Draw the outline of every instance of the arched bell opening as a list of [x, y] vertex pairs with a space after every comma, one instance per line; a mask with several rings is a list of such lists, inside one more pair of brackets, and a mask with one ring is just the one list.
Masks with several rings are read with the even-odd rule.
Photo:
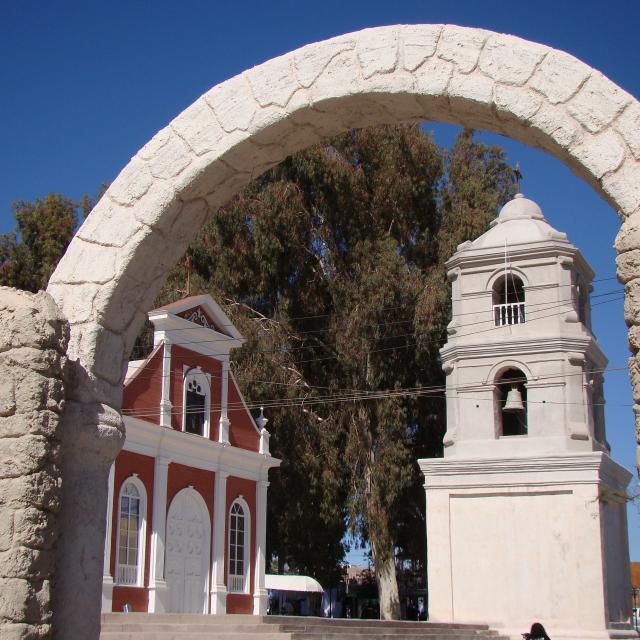
[[497, 434], [501, 437], [528, 435], [527, 420], [527, 400], [526, 377], [520, 369], [510, 368], [502, 372], [496, 381], [497, 415], [500, 421], [500, 427]]
[[493, 310], [495, 326], [502, 326], [520, 324], [524, 323], [526, 319], [525, 308], [525, 290], [523, 281], [517, 276], [511, 273], [509, 273], [498, 278], [494, 284], [493, 289]]

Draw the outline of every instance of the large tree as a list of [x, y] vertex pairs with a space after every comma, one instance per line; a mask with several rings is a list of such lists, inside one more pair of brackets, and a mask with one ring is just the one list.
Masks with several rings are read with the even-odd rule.
[[[399, 603], [395, 569], [396, 553], [424, 559], [424, 499], [416, 458], [440, 455], [445, 418], [443, 396], [427, 390], [444, 384], [437, 356], [450, 318], [449, 290], [444, 263], [459, 243], [480, 235], [514, 190], [512, 176], [501, 149], [477, 143], [471, 131], [462, 131], [451, 151], [441, 150], [419, 126], [380, 127], [348, 132], [291, 157], [250, 184], [243, 192], [214, 214], [168, 279], [158, 301], [167, 302], [197, 291], [208, 291], [223, 303], [248, 341], [233, 357], [233, 366], [246, 397], [265, 405], [273, 434], [272, 451], [284, 461], [273, 477], [269, 500], [268, 555], [278, 568], [311, 574], [329, 586], [339, 580], [346, 532], [370, 547], [384, 618], [399, 617]], [[16, 233], [0, 236], [0, 283], [32, 290], [43, 288], [74, 233], [80, 211], [86, 214], [92, 204], [87, 197], [80, 204], [52, 193], [41, 200], [15, 204]], [[136, 349], [145, 349], [143, 334]]]
[[[13, 213], [16, 223], [15, 232], [0, 234], [0, 284], [33, 291], [46, 288], [49, 279], [71, 240], [77, 228], [79, 220], [87, 215], [95, 202], [88, 196], [84, 196], [77, 202], [56, 193], [50, 193], [43, 198], [37, 198], [32, 202], [21, 200], [12, 205]], [[104, 184], [100, 189], [99, 198], [105, 189]]]
[[459, 242], [479, 235], [513, 191], [512, 175], [501, 150], [476, 143], [470, 130], [462, 132], [451, 152], [444, 152], [417, 126], [383, 127], [351, 131], [291, 157], [259, 178], [214, 215], [189, 251], [188, 268], [195, 271], [204, 289], [223, 291], [237, 304], [236, 310], [249, 309], [258, 336], [235, 356], [236, 368], [248, 398], [270, 402], [275, 453], [284, 459], [283, 469], [274, 476], [269, 505], [269, 550], [283, 566], [329, 578], [342, 553], [341, 541], [347, 526], [358, 541], [370, 545], [383, 617], [399, 617], [399, 602], [395, 570], [395, 552], [423, 554], [424, 515], [417, 456], [439, 455], [444, 427], [444, 399], [419, 392], [421, 388], [444, 383], [437, 357], [449, 319], [449, 291], [444, 263]]

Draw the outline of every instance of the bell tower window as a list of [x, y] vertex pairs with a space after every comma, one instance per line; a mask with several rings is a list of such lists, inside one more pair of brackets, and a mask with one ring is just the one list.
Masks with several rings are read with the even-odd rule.
[[495, 326], [502, 326], [520, 324], [524, 323], [526, 319], [525, 310], [525, 293], [523, 281], [518, 277], [510, 273], [497, 278], [493, 288], [493, 313]]
[[209, 377], [198, 368], [194, 368], [187, 371], [184, 382], [183, 425], [183, 431], [193, 434], [208, 437], [209, 433], [210, 389], [210, 382]]
[[496, 381], [497, 416], [500, 421], [500, 427], [499, 435], [504, 437], [526, 435], [528, 431], [527, 424], [527, 400], [526, 377], [519, 369], [511, 368], [503, 372]]

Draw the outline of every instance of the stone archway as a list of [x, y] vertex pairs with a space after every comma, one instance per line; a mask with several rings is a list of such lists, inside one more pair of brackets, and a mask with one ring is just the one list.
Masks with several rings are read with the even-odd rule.
[[[58, 633], [68, 639], [97, 637], [97, 628], [107, 470], [124, 439], [119, 414], [124, 359], [169, 268], [175, 263], [211, 211], [222, 204], [249, 181], [290, 154], [345, 128], [426, 119], [456, 123], [499, 132], [551, 153], [571, 167], [619, 212], [623, 222], [617, 241], [619, 278], [626, 284], [625, 314], [634, 351], [640, 343], [640, 104], [604, 76], [568, 54], [517, 38], [482, 30], [439, 25], [373, 28], [310, 45], [254, 68], [209, 90], [162, 130], [128, 163], [79, 231], [47, 287], [72, 325], [68, 355], [73, 362], [64, 427], [64, 527], [56, 592]], [[73, 609], [86, 612], [79, 621], [68, 606], [80, 579], [89, 585]], [[640, 401], [640, 375], [634, 359], [631, 368], [636, 400]], [[77, 560], [80, 551], [85, 561], [81, 566]]]

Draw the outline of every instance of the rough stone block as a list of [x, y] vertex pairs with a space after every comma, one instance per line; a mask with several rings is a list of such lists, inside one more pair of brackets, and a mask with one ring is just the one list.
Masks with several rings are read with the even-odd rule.
[[38, 471], [49, 462], [57, 462], [59, 453], [59, 446], [43, 437], [38, 435], [27, 434], [19, 438], [0, 438], [0, 477], [9, 478], [28, 475]]
[[582, 163], [585, 168], [590, 171], [594, 178], [598, 179], [608, 173], [617, 169], [623, 161], [625, 156], [625, 147], [621, 138], [614, 132], [609, 130], [595, 136], [583, 137], [579, 143], [571, 147], [570, 151], [573, 156]]
[[374, 28], [362, 30], [358, 35], [357, 44], [357, 58], [364, 78], [368, 79], [374, 75], [389, 73], [395, 69], [398, 61], [398, 38], [397, 31], [393, 28]]
[[359, 67], [353, 51], [348, 50], [335, 56], [323, 70], [309, 90], [312, 104], [320, 108], [323, 100], [333, 100], [338, 96], [349, 96], [360, 92], [359, 75]]
[[172, 122], [171, 127], [184, 141], [198, 157], [215, 150], [226, 134], [215, 117], [213, 111], [204, 98], [200, 98], [183, 112]]
[[167, 140], [162, 144], [154, 155], [148, 159], [148, 163], [149, 171], [153, 177], [162, 180], [170, 180], [180, 174], [192, 161], [192, 157], [193, 153], [186, 144], [173, 130], [169, 129], [170, 134]]
[[640, 104], [634, 101], [633, 103], [627, 106], [618, 119], [615, 124], [616, 130], [620, 133], [630, 149], [634, 157], [640, 161]]
[[537, 68], [527, 85], [540, 92], [553, 104], [557, 104], [565, 102], [575, 94], [592, 71], [588, 66], [567, 53], [553, 50], [549, 52]]
[[438, 45], [437, 56], [445, 60], [454, 63], [458, 72], [465, 74], [474, 70], [478, 62], [481, 51], [490, 34], [490, 32], [479, 29], [472, 29], [450, 25], [446, 25], [443, 30]]
[[624, 318], [627, 326], [640, 325], [640, 279], [636, 278], [626, 283], [625, 288], [624, 313]]
[[15, 509], [30, 505], [53, 512], [57, 512], [59, 508], [60, 494], [60, 475], [58, 467], [50, 463], [43, 466], [38, 472], [29, 475], [10, 478], [0, 478], [0, 507], [10, 506]]
[[404, 68], [413, 72], [435, 53], [438, 41], [444, 25], [408, 25], [403, 27], [400, 33], [401, 41], [401, 55]]
[[58, 440], [60, 439], [60, 417], [58, 413], [48, 410], [40, 411], [34, 410], [29, 413], [14, 415], [0, 419], [0, 438], [16, 438], [26, 433], [42, 435], [48, 438]]
[[55, 565], [55, 557], [53, 552], [49, 550], [32, 549], [25, 547], [16, 546], [6, 551], [0, 552], [0, 564], [2, 576], [8, 578], [21, 578], [29, 580], [39, 581], [46, 579], [50, 576]]
[[343, 52], [355, 49], [356, 43], [355, 37], [337, 37], [320, 44], [312, 44], [301, 48], [294, 52], [294, 67], [297, 80], [301, 87], [308, 88], [312, 85], [334, 58]]
[[251, 123], [255, 111], [259, 108], [252, 93], [245, 75], [241, 75], [216, 86], [203, 96], [206, 101], [213, 110], [219, 123], [226, 132], [230, 133], [237, 129], [247, 130]]
[[569, 118], [562, 107], [556, 107], [543, 103], [540, 109], [533, 115], [529, 119], [531, 126], [537, 129], [543, 134], [551, 138], [556, 145], [563, 149], [567, 149], [581, 137], [579, 128], [573, 120]]
[[623, 91], [599, 72], [593, 71], [591, 75], [576, 94], [567, 104], [568, 112], [580, 122], [590, 133], [596, 133], [606, 128], [633, 98]]
[[635, 278], [640, 277], [640, 249], [633, 249], [620, 254], [616, 257], [617, 271], [618, 279], [623, 283], [629, 282]]
[[515, 119], [525, 122], [534, 116], [542, 105], [542, 101], [541, 97], [530, 90], [524, 88], [505, 85], [495, 85], [494, 90], [494, 100], [498, 116], [502, 118]]
[[500, 34], [493, 34], [488, 39], [482, 51], [479, 61], [479, 68], [489, 76], [500, 83], [512, 85], [522, 85], [531, 77], [536, 67], [541, 61], [548, 50], [546, 47], [512, 36]]
[[617, 204], [619, 213], [625, 217], [630, 215], [640, 208], [640, 162], [634, 161], [627, 159], [618, 170], [605, 176], [602, 180], [602, 185], [604, 194]]
[[13, 543], [15, 544], [34, 549], [51, 549], [56, 541], [56, 537], [53, 533], [55, 529], [55, 516], [33, 507], [27, 507], [25, 508], [16, 510], [13, 515]]
[[618, 253], [623, 253], [636, 249], [640, 249], [640, 215], [637, 214], [629, 216], [626, 220], [624, 220], [614, 242], [614, 247]]
[[[138, 157], [134, 157], [130, 161], [116, 178], [104, 195], [118, 204], [129, 207], [131, 206], [145, 194], [151, 186], [153, 182], [153, 178], [146, 163]], [[93, 211], [99, 210], [98, 216], [105, 200], [104, 196]]]
[[295, 76], [293, 64], [294, 62], [293, 55], [288, 54], [273, 59], [246, 72], [246, 78], [251, 88], [253, 96], [258, 104], [262, 107], [273, 105], [285, 107], [293, 95], [300, 87]]
[[66, 260], [60, 263], [59, 267], [56, 271], [56, 281], [61, 284], [71, 284], [89, 282], [103, 284], [113, 279], [116, 272], [116, 252], [114, 248], [91, 243], [76, 237], [75, 242], [74, 260]]
[[445, 92], [450, 80], [453, 76], [454, 68], [454, 64], [431, 58], [414, 73], [415, 81], [415, 89], [420, 94], [428, 96], [442, 96]]

